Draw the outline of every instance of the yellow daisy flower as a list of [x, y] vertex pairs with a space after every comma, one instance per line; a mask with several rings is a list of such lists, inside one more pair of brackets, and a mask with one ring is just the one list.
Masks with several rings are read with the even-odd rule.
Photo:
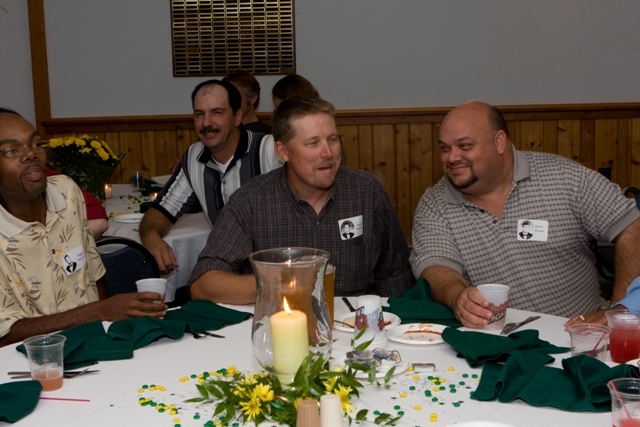
[[352, 391], [351, 387], [344, 387], [343, 385], [339, 385], [333, 392], [340, 397], [342, 408], [345, 413], [349, 413], [354, 411], [353, 407], [350, 403], [350, 397], [349, 395]]
[[325, 389], [328, 393], [333, 391], [335, 385], [337, 381], [338, 377], [333, 377], [323, 381], [323, 385], [325, 386]]
[[270, 386], [266, 384], [257, 384], [253, 390], [252, 394], [252, 398], [256, 398], [264, 402], [268, 402], [274, 399], [274, 393]]
[[246, 402], [240, 402], [241, 409], [247, 417], [247, 421], [251, 421], [253, 417], [254, 418], [262, 413], [262, 409], [261, 409], [259, 400], [254, 398]]

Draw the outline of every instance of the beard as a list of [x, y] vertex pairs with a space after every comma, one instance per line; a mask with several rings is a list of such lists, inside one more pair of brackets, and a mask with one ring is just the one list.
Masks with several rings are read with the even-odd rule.
[[471, 186], [477, 182], [478, 181], [478, 177], [476, 175], [472, 174], [468, 178], [463, 181], [459, 182], [455, 182], [448, 174], [447, 177], [451, 184], [458, 190], [462, 190], [467, 188]]

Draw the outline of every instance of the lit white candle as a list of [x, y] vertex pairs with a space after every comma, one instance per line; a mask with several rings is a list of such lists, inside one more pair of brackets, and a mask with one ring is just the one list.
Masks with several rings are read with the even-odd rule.
[[155, 201], [155, 200], [157, 197], [158, 193], [151, 193], [150, 196], [149, 195], [151, 201]]
[[282, 385], [288, 384], [292, 382], [299, 367], [302, 361], [309, 353], [309, 346], [307, 328], [307, 316], [302, 311], [296, 310], [290, 310], [286, 298], [283, 299], [284, 310], [276, 313], [270, 318], [274, 367]]
[[111, 198], [112, 196], [112, 186], [109, 184], [105, 184], [104, 190], [106, 199], [107, 198]]

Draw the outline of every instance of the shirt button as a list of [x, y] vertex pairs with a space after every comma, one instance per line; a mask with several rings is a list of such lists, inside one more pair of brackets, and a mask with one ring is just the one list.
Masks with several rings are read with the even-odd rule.
[[317, 223], [316, 221], [316, 225], [319, 225], [320, 224], [319, 220]]
[[498, 223], [496, 222], [498, 221], [494, 219], [492, 222], [494, 224]]
[[226, 185], [226, 181], [223, 180], [222, 183], [224, 185]]

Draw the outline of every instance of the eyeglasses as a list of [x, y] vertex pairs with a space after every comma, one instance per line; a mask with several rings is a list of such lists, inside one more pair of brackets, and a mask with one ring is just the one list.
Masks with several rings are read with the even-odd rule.
[[[8, 158], [13, 158], [22, 156], [26, 153], [27, 147], [22, 144], [12, 144], [7, 147], [9, 148], [0, 149], [4, 156]], [[35, 153], [41, 153], [45, 151], [48, 146], [48, 141], [45, 140], [30, 144], [31, 150]]]

